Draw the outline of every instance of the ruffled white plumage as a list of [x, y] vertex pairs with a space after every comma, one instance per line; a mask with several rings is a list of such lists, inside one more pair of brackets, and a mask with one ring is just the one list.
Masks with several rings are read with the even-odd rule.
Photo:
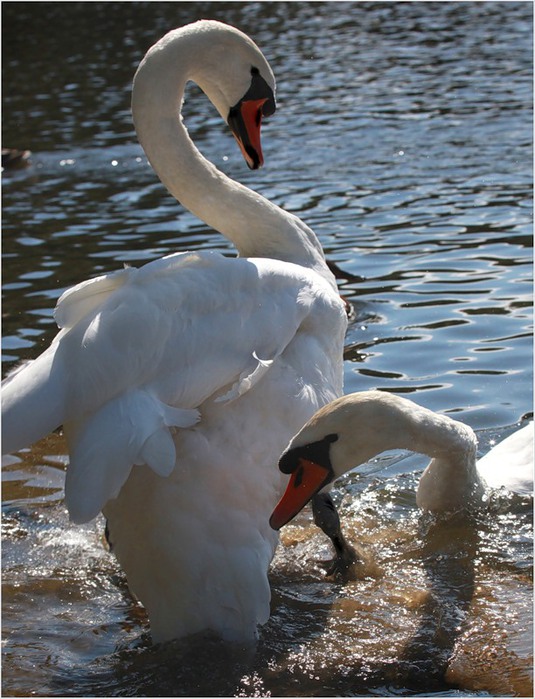
[[[43, 428], [43, 435], [63, 423], [71, 457], [66, 479], [66, 502], [73, 521], [85, 522], [103, 509], [112, 522], [112, 537], [121, 563], [135, 556], [146, 561], [147, 570], [166, 569], [166, 583], [156, 586], [130, 571], [129, 582], [151, 612], [153, 631], [157, 638], [180, 634], [175, 616], [163, 611], [177, 607], [176, 595], [185, 601], [189, 612], [179, 614], [185, 632], [191, 630], [184, 620], [193, 614], [196, 599], [208, 583], [192, 571], [218, 570], [220, 596], [246, 600], [261, 598], [263, 604], [250, 602], [249, 619], [237, 602], [224, 604], [229, 618], [217, 627], [231, 638], [246, 627], [249, 635], [269, 616], [265, 574], [277, 541], [265, 517], [280, 493], [282, 482], [274, 464], [290, 436], [319, 406], [335, 397], [341, 389], [339, 366], [345, 323], [342, 301], [318, 274], [290, 263], [264, 259], [230, 259], [213, 252], [174, 254], [138, 269], [131, 268], [78, 285], [61, 296], [55, 316], [63, 328], [51, 348], [28, 367], [44, 385], [51, 372], [63, 378], [49, 386], [51, 392], [64, 394], [61, 415], [56, 410]], [[5, 412], [10, 422], [23, 421], [28, 409], [45, 415], [49, 394], [36, 407], [33, 389], [27, 402], [18, 395], [15, 410]], [[165, 565], [152, 559], [172, 531], [189, 540], [185, 551], [178, 543]], [[222, 614], [206, 605], [207, 596], [196, 612], [195, 631], [214, 624]], [[4, 387], [5, 408], [10, 406], [10, 382]], [[205, 559], [202, 564], [191, 559], [193, 547]], [[160, 630], [160, 617], [174, 630]], [[243, 559], [236, 568], [228, 564], [239, 555]], [[224, 580], [224, 571], [234, 570], [231, 580]], [[238, 592], [245, 585], [250, 590], [245, 597]], [[132, 535], [143, 521], [143, 534]], [[166, 519], [165, 532], [155, 523]]]
[[[290, 348], [309, 318], [309, 323], [328, 322], [331, 312], [338, 314], [327, 285], [313, 273], [291, 264], [276, 261], [229, 259], [215, 253], [176, 254], [137, 269], [130, 268], [109, 280], [101, 277], [98, 286], [90, 282], [67, 293], [68, 314], [58, 302], [58, 318], [70, 315], [70, 325], [56, 351], [54, 363], [63, 365], [65, 374], [76, 365], [76, 381], [69, 383], [62, 421], [69, 441], [71, 457], [66, 486], [66, 500], [73, 521], [81, 522], [96, 516], [108, 500], [117, 496], [133, 465], [146, 463], [161, 475], [169, 475], [175, 461], [171, 429], [192, 427], [198, 420], [198, 410], [208, 399], [225, 403], [251, 390], [273, 367], [274, 362]], [[307, 360], [324, 364], [330, 352], [323, 346], [324, 357], [313, 358], [307, 349]], [[107, 285], [108, 294], [94, 290]]]
[[[28, 445], [63, 424], [70, 454], [66, 485], [66, 503], [74, 521], [87, 521], [102, 509], [108, 521], [111, 543], [131, 587], [148, 610], [153, 638], [159, 641], [210, 629], [229, 639], [251, 640], [269, 616], [270, 593], [267, 572], [278, 538], [268, 525], [269, 514], [281, 492], [283, 478], [276, 467], [278, 457], [292, 436], [317, 408], [341, 394], [343, 340], [347, 322], [343, 305], [316, 236], [302, 221], [217, 171], [195, 148], [179, 115], [185, 84], [191, 78], [199, 83], [225, 120], [255, 85], [253, 109], [273, 100], [274, 78], [264, 56], [248, 37], [220, 22], [204, 21], [170, 32], [148, 52], [135, 75], [132, 107], [138, 137], [160, 179], [180, 202], [234, 242], [241, 257], [231, 259], [212, 252], [178, 253], [136, 268], [127, 268], [78, 285], [61, 296], [55, 316], [61, 330], [48, 351], [6, 380], [3, 387], [3, 449], [9, 451]], [[248, 111], [253, 143], [259, 144], [261, 113]], [[261, 162], [249, 149], [249, 161]]]

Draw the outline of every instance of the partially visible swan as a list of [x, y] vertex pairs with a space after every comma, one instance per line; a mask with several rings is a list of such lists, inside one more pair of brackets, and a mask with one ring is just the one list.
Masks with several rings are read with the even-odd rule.
[[420, 478], [416, 497], [419, 508], [437, 513], [482, 506], [486, 487], [503, 488], [520, 493], [528, 493], [533, 491], [533, 450], [534, 430], [532, 422], [506, 439], [477, 463], [477, 438], [469, 426], [420, 406], [410, 400], [380, 391], [365, 391], [344, 396], [319, 410], [293, 438], [281, 457], [279, 464], [281, 471], [291, 475], [285, 494], [273, 512], [269, 523], [277, 530], [292, 519], [312, 497], [341, 475], [384, 451], [401, 448], [429, 455], [432, 459]]
[[2, 148], [1, 153], [1, 160], [2, 170], [8, 170], [21, 169], [29, 166], [30, 164], [31, 150], [21, 150], [10, 148]]
[[495, 446], [477, 462], [477, 471], [487, 486], [493, 489], [504, 488], [512, 492], [520, 494], [533, 494], [534, 434], [534, 426], [532, 421], [513, 433]]
[[267, 571], [279, 537], [269, 526], [269, 515], [285, 487], [276, 461], [290, 438], [319, 407], [341, 394], [343, 342], [347, 321], [344, 307], [316, 236], [302, 221], [219, 172], [194, 146], [179, 115], [186, 82], [194, 79], [229, 124], [250, 167], [261, 166], [260, 129], [262, 117], [274, 111], [274, 77], [263, 54], [245, 34], [227, 25], [209, 19], [169, 32], [148, 51], [135, 76], [132, 99], [133, 118], [141, 144], [160, 179], [183, 205], [234, 242], [240, 255], [233, 259], [207, 251], [170, 255], [137, 269], [129, 268], [78, 284], [61, 296], [54, 315], [61, 331], [42, 355], [10, 376], [3, 384], [3, 451], [8, 452], [27, 446], [63, 424], [70, 457], [66, 480], [66, 503], [72, 520], [83, 523], [104, 511], [112, 547], [126, 573], [129, 586], [147, 608], [155, 642], [210, 629], [227, 639], [250, 641], [269, 616], [270, 594]]

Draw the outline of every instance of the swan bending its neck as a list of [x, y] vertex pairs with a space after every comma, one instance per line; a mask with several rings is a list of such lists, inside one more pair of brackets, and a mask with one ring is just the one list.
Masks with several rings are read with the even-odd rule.
[[133, 117], [138, 137], [152, 166], [171, 194], [193, 213], [233, 242], [241, 257], [270, 257], [302, 265], [315, 270], [334, 285], [334, 280], [325, 263], [322, 249], [314, 233], [299, 219], [248, 188], [229, 178], [201, 155], [189, 136], [180, 114], [186, 83], [191, 79], [202, 89], [231, 128], [250, 167], [259, 167], [263, 161], [260, 145], [260, 128], [262, 117], [274, 112], [275, 79], [268, 63], [258, 48], [246, 35], [232, 27], [216, 21], [203, 20], [170, 32], [150, 49], [141, 63], [134, 78], [132, 101]]
[[[319, 410], [292, 440], [278, 462], [281, 471], [292, 475], [285, 493], [270, 518], [271, 527], [278, 529], [292, 519], [312, 497], [339, 476], [384, 451], [401, 448], [428, 455], [432, 459], [422, 475], [417, 492], [417, 505], [423, 509], [435, 512], [443, 512], [482, 505], [486, 485], [485, 472], [486, 457], [478, 464], [476, 460], [477, 440], [473, 430], [468, 426], [444, 415], [440, 415], [403, 398], [379, 390], [345, 395]], [[533, 453], [533, 425], [524, 428], [520, 462], [515, 464], [504, 463], [505, 474], [502, 478], [502, 484], [532, 481]], [[491, 484], [494, 488], [497, 484], [496, 476]], [[516, 478], [521, 471], [522, 479]]]

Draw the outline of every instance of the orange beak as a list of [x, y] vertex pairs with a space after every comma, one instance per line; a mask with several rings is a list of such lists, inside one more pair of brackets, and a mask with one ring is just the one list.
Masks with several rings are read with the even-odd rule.
[[292, 474], [285, 492], [272, 514], [270, 518], [270, 525], [274, 530], [278, 530], [296, 516], [312, 497], [332, 479], [332, 470], [307, 459], [300, 457], [298, 467]]
[[245, 100], [241, 102], [238, 109], [233, 110], [229, 116], [228, 123], [239, 146], [246, 162], [250, 169], [256, 169], [262, 166], [264, 162], [261, 146], [261, 140], [260, 135], [263, 112], [263, 106], [269, 100], [266, 98], [251, 100]]

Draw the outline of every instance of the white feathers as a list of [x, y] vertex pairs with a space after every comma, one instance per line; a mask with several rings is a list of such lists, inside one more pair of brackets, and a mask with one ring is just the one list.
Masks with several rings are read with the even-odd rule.
[[83, 318], [84, 316], [98, 308], [112, 292], [125, 283], [128, 276], [134, 271], [127, 268], [122, 270], [85, 281], [65, 291], [60, 298], [54, 312], [54, 318], [59, 328], [70, 328]]
[[2, 453], [8, 453], [23, 448], [45, 436], [61, 425], [65, 414], [66, 383], [67, 377], [63, 369], [56, 360], [56, 353], [62, 337], [61, 332], [50, 347], [36, 359], [25, 364], [6, 378], [2, 383]]
[[256, 363], [255, 368], [250, 372], [247, 370], [241, 373], [238, 379], [233, 385], [229, 391], [215, 399], [216, 402], [229, 402], [241, 396], [249, 390], [260, 380], [273, 364], [274, 359], [268, 360], [261, 360], [254, 351], [252, 356]]
[[134, 466], [145, 464], [162, 477], [170, 475], [178, 458], [171, 428], [188, 429], [199, 420], [198, 408], [207, 401], [231, 404], [259, 385], [280, 358], [303, 337], [311, 340], [305, 355], [312, 365], [328, 362], [330, 337], [318, 345], [313, 336], [329, 326], [340, 343], [345, 322], [341, 301], [317, 275], [298, 266], [271, 260], [229, 259], [211, 252], [173, 254], [137, 269], [130, 268], [85, 282], [62, 294], [55, 314], [64, 327], [48, 351], [5, 382], [4, 427], [8, 446], [23, 447], [31, 430], [32, 442], [63, 424], [71, 452], [66, 485], [66, 503], [73, 521], [82, 522], [95, 517], [109, 499], [116, 498]]
[[61, 330], [49, 351], [6, 382], [7, 400], [4, 404], [4, 440], [9, 449], [24, 447], [63, 423], [70, 454], [66, 486], [66, 504], [74, 521], [84, 522], [104, 510], [115, 552], [133, 590], [149, 611], [154, 639], [164, 640], [208, 629], [236, 639], [251, 640], [269, 615], [268, 567], [278, 539], [267, 522], [283, 483], [276, 460], [291, 436], [319, 406], [342, 392], [342, 344], [348, 319], [315, 234], [298, 219], [217, 171], [195, 148], [178, 113], [187, 81], [195, 78], [225, 115], [249, 90], [253, 65], [273, 90], [274, 81], [266, 60], [252, 41], [230, 26], [209, 20], [170, 33], [147, 54], [136, 75], [132, 103], [138, 138], [161, 180], [183, 205], [234, 242], [240, 257], [232, 259], [210, 252], [183, 253], [87, 281], [63, 293], [54, 315]]
[[72, 520], [80, 524], [93, 518], [102, 510], [108, 500], [116, 497], [130, 474], [133, 465], [145, 464], [162, 477], [169, 476], [176, 464], [176, 451], [169, 427], [187, 428], [196, 424], [199, 419], [199, 411], [178, 409], [166, 405], [144, 390], [130, 390], [109, 401], [83, 423], [73, 442], [71, 453], [71, 462], [66, 479], [66, 503]]
[[533, 494], [534, 450], [534, 422], [530, 423], [515, 432], [494, 447], [477, 462], [478, 471], [488, 485], [493, 488], [503, 488], [521, 494]]

